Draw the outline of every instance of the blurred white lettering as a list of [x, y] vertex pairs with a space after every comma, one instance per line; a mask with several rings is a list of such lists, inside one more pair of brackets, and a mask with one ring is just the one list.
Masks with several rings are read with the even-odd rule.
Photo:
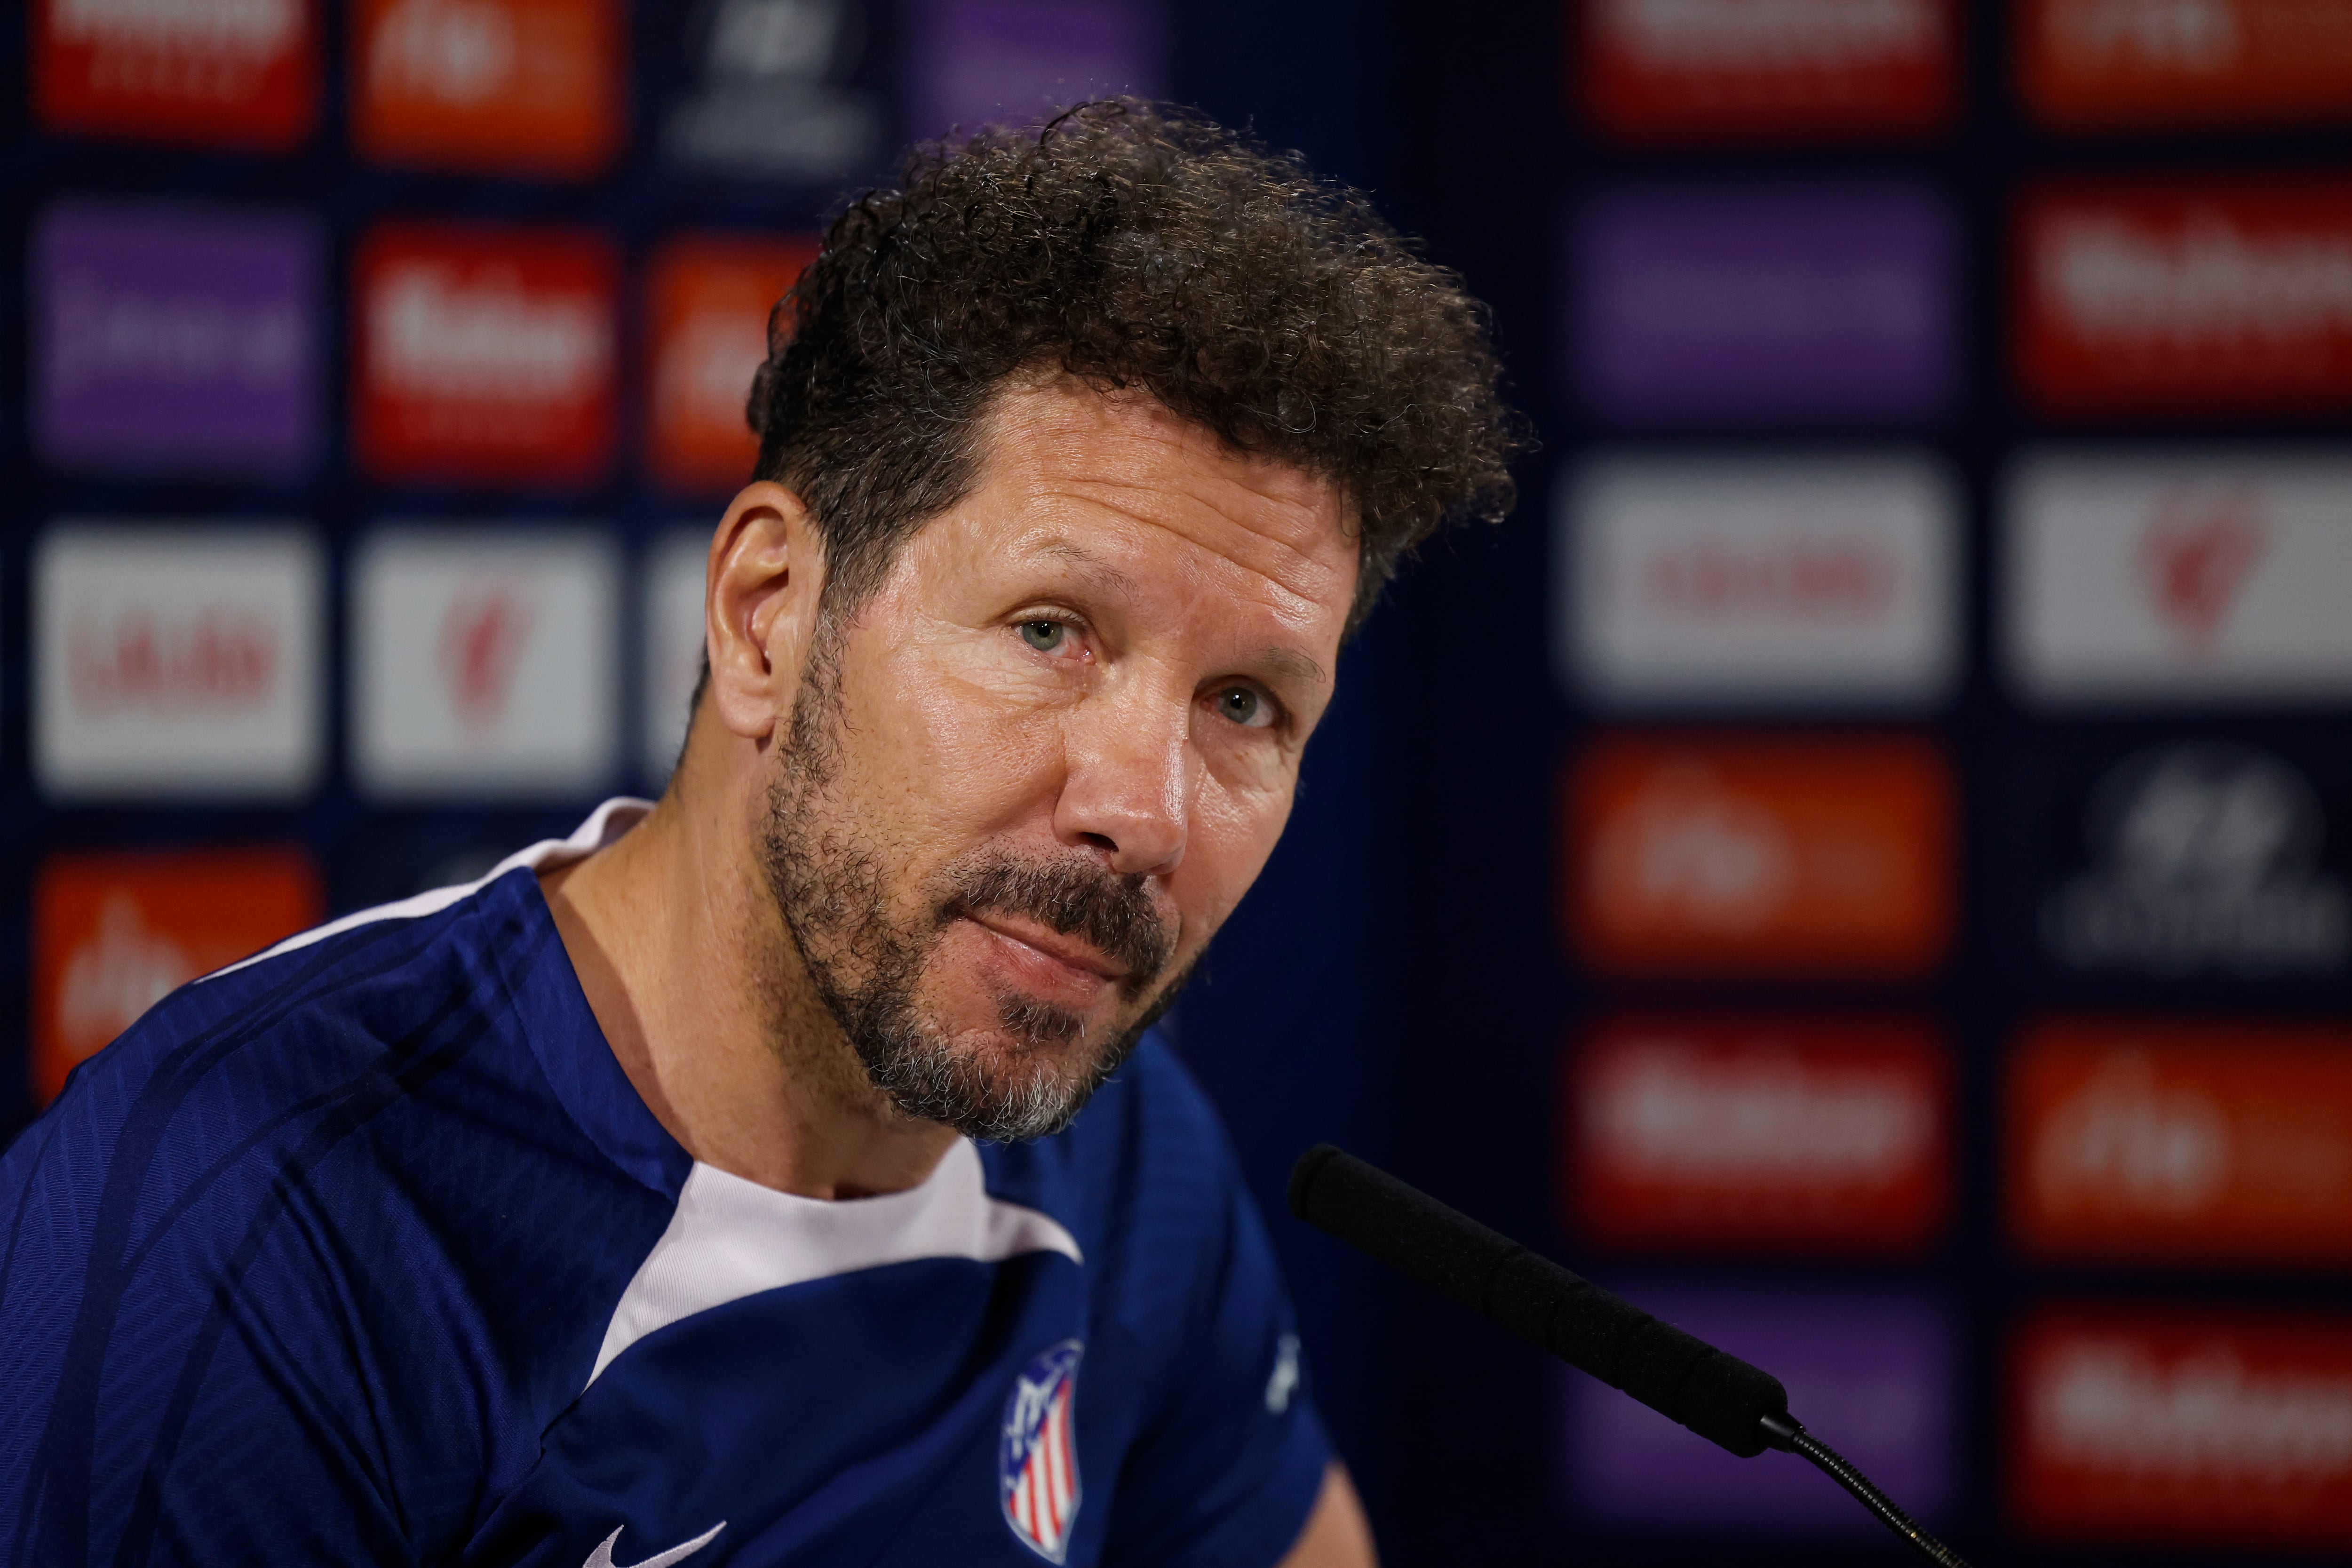
[[606, 374], [614, 352], [608, 325], [597, 300], [576, 295], [528, 293], [511, 275], [462, 282], [443, 267], [416, 262], [391, 269], [370, 303], [369, 330], [376, 376], [402, 390], [427, 395], [510, 401], [560, 400], [592, 395]]

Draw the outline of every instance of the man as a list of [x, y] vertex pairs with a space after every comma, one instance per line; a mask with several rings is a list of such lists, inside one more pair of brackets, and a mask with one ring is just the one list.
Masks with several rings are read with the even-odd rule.
[[782, 308], [751, 400], [761, 475], [726, 510], [708, 557], [707, 674], [675, 780], [659, 804], [608, 803], [571, 839], [526, 850], [480, 883], [346, 918], [180, 991], [89, 1064], [0, 1166], [0, 1554], [21, 1563], [976, 1563], [1364, 1564], [1370, 1542], [1307, 1400], [1287, 1304], [1212, 1115], [1150, 1027], [1274, 847], [1342, 644], [1403, 550], [1446, 518], [1503, 511], [1510, 437], [1477, 310], [1361, 205], [1207, 124], [1115, 102], [916, 158], [903, 185], [850, 206]]

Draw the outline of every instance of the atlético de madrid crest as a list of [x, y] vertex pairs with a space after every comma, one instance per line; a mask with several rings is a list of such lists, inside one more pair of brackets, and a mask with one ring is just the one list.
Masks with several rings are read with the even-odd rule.
[[1073, 1338], [1036, 1354], [1017, 1377], [1004, 1407], [999, 1461], [1001, 1505], [1006, 1523], [1022, 1542], [1052, 1563], [1064, 1563], [1082, 1495], [1074, 1430], [1076, 1380], [1085, 1345]]

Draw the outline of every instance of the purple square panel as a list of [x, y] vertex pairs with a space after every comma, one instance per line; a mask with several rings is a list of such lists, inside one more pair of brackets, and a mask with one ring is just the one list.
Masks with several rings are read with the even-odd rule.
[[192, 471], [283, 475], [300, 470], [311, 453], [317, 425], [316, 238], [309, 225], [298, 218], [218, 215], [181, 208], [69, 203], [53, 207], [41, 217], [33, 244], [34, 425], [42, 458], [63, 466], [173, 468]]
[[1043, 110], [1115, 91], [1154, 97], [1160, 75], [1160, 34], [1156, 6], [1135, 0], [922, 0], [914, 7], [908, 96], [908, 132], [918, 138], [940, 136], [954, 126], [968, 132], [986, 123], [1033, 120]]
[[[1931, 1527], [1948, 1513], [1955, 1494], [1954, 1329], [1948, 1306], [1928, 1293], [1895, 1289], [1701, 1287], [1627, 1281], [1613, 1287], [1657, 1316], [1773, 1373], [1789, 1391], [1791, 1412], [1824, 1442], [1848, 1458], [1916, 1518]], [[1872, 1537], [1885, 1531], [1859, 1504], [1800, 1457], [1769, 1451], [1752, 1459], [1740, 1459], [1583, 1373], [1563, 1367], [1559, 1374], [1559, 1478], [1572, 1510], [1588, 1521], [1635, 1533]]]
[[1750, 188], [1621, 189], [1594, 197], [1576, 215], [1570, 240], [1577, 293], [1569, 318], [1570, 360], [1590, 412], [1614, 425], [1847, 423], [1878, 426], [1930, 423], [1949, 406], [1956, 384], [1955, 224], [1935, 193], [1911, 184], [1843, 184]]

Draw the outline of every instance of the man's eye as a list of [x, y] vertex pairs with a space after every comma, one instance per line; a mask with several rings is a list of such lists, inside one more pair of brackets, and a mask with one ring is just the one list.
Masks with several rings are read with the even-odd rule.
[[1269, 726], [1274, 721], [1274, 707], [1261, 693], [1248, 687], [1234, 687], [1219, 691], [1214, 700], [1214, 707], [1221, 716], [1236, 724], [1254, 728]]
[[1030, 620], [1019, 624], [1019, 632], [1024, 641], [1034, 650], [1048, 654], [1059, 651], [1067, 644], [1068, 627], [1061, 622], [1047, 620]]

